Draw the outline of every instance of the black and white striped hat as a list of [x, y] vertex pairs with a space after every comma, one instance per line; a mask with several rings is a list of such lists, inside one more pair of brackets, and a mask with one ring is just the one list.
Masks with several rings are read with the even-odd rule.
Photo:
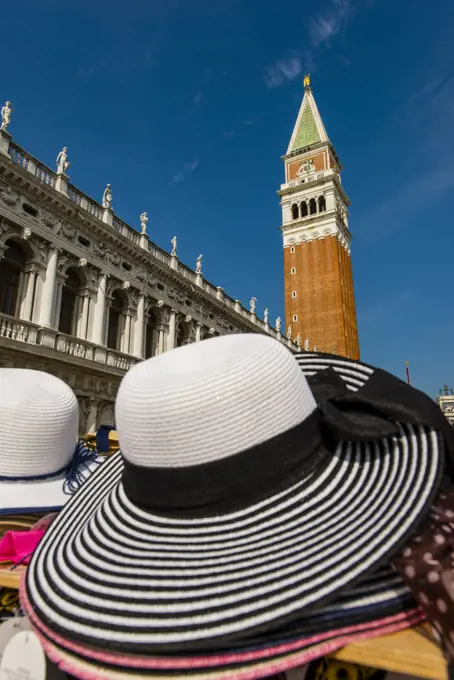
[[262, 335], [229, 335], [186, 346], [136, 365], [123, 379], [116, 402], [116, 420], [122, 453], [114, 455], [89, 479], [56, 519], [38, 546], [27, 572], [26, 595], [38, 619], [63, 637], [96, 647], [140, 655], [212, 649], [261, 631], [266, 633], [325, 602], [372, 570], [398, 550], [427, 511], [438, 488], [443, 466], [443, 440], [437, 430], [439, 409], [430, 399], [384, 372], [356, 363], [312, 354], [299, 355], [297, 359], [279, 342]]

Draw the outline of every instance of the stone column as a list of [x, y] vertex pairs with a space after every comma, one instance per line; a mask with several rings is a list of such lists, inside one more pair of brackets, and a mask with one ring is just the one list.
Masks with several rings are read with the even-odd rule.
[[145, 296], [140, 294], [137, 309], [137, 316], [135, 324], [134, 335], [134, 343], [133, 354], [140, 358], [144, 358], [144, 332], [145, 320], [144, 316], [145, 302]]
[[46, 276], [43, 288], [41, 301], [40, 320], [41, 327], [50, 328], [52, 325], [52, 319], [54, 310], [55, 294], [58, 253], [56, 248], [51, 247], [49, 250], [49, 254], [46, 273]]
[[33, 302], [34, 296], [35, 284], [37, 272], [35, 268], [31, 268], [28, 272], [27, 284], [21, 312], [21, 318], [26, 321], [31, 321], [32, 315]]
[[170, 313], [168, 333], [167, 340], [167, 349], [170, 350], [175, 348], [175, 343], [176, 337], [175, 339], [176, 325], [176, 311], [171, 309]]
[[82, 339], [87, 339], [88, 316], [89, 312], [89, 305], [90, 299], [88, 291], [84, 291], [82, 295], [83, 295], [82, 300], [83, 300], [82, 307], [82, 312], [78, 330], [77, 336]]
[[101, 272], [98, 284], [97, 295], [95, 309], [93, 331], [93, 342], [97, 344], [104, 344], [104, 325], [106, 313], [106, 295], [107, 275], [105, 272]]
[[62, 292], [64, 284], [66, 277], [60, 274], [57, 274], [56, 288], [55, 305], [53, 316], [53, 326], [58, 329], [60, 317], [61, 304], [62, 296]]
[[201, 341], [202, 337], [201, 339], [202, 324], [201, 323], [197, 323], [196, 328], [196, 337], [195, 335], [196, 342], [197, 342]]
[[165, 352], [165, 331], [164, 326], [160, 325], [157, 329], [158, 337], [158, 341], [157, 350], [156, 354], [161, 354]]
[[92, 433], [96, 432], [97, 427], [98, 405], [97, 401], [92, 398], [89, 401], [89, 408], [86, 425], [86, 433]]
[[130, 343], [131, 321], [131, 311], [128, 309], [125, 315], [124, 325], [124, 329], [122, 347], [122, 352], [126, 354], [130, 353]]

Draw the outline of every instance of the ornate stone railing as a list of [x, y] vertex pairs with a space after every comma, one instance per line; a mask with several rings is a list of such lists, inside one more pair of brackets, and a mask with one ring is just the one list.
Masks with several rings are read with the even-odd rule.
[[113, 226], [117, 232], [129, 240], [133, 243], [138, 246], [140, 242], [140, 234], [135, 230], [128, 225], [115, 215], [113, 217]]
[[29, 165], [29, 159], [23, 150], [16, 146], [12, 144], [10, 146], [10, 153], [12, 162], [19, 165], [27, 170]]
[[74, 338], [74, 337], [63, 334], [59, 334], [56, 338], [56, 343], [55, 347], [57, 350], [78, 358], [92, 360], [93, 358], [93, 345], [83, 340]]
[[194, 284], [196, 283], [196, 274], [191, 270], [187, 267], [181, 263], [179, 263], [179, 273], [185, 278], [190, 281]]
[[88, 213], [92, 215], [94, 217], [102, 221], [103, 211], [102, 207], [98, 204], [92, 201], [89, 201], [88, 204], [87, 209]]
[[30, 344], [36, 344], [39, 326], [30, 322], [20, 320], [5, 314], [0, 314], [0, 337], [7, 338]]
[[122, 370], [126, 371], [130, 369], [136, 362], [131, 356], [112, 350], [107, 350], [107, 365]]
[[155, 245], [156, 244], [149, 243], [148, 249], [150, 254], [154, 257], [167, 265], [171, 266], [170, 265], [171, 258], [170, 255]]

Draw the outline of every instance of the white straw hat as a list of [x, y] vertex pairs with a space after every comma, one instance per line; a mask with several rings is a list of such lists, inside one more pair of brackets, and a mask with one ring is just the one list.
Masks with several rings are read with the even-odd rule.
[[78, 441], [78, 426], [79, 412], [77, 399], [72, 389], [61, 380], [45, 372], [26, 369], [5, 368], [0, 370], [0, 439], [2, 443], [0, 450], [0, 515], [16, 512], [60, 509], [69, 498], [65, 485], [68, 469], [73, 459]]
[[[320, 370], [329, 379], [324, 402], [317, 405], [309, 384], [291, 353], [275, 339], [257, 334], [223, 336], [184, 347], [135, 365], [124, 377], [117, 396], [116, 421], [122, 452], [111, 457], [65, 507], [39, 544], [27, 572], [27, 596], [37, 617], [63, 637], [94, 647], [141, 655], [215, 649], [260, 631], [266, 633], [333, 598], [341, 589], [374, 570], [404, 543], [416, 524], [426, 515], [442, 475], [444, 445], [437, 430], [424, 423], [428, 398], [409, 387], [393, 399], [397, 381], [388, 374], [365, 367], [365, 386], [355, 392], [354, 406], [345, 401], [336, 406], [336, 393], [330, 395], [332, 372]], [[407, 418], [400, 422], [379, 410], [379, 400]], [[315, 392], [321, 396], [324, 376], [320, 376]], [[351, 435], [346, 441], [336, 436], [347, 428]], [[318, 371], [314, 361], [312, 383]]]

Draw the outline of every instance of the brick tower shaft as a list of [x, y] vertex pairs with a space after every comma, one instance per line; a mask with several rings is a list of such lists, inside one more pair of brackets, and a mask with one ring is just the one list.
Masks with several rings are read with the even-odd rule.
[[341, 165], [334, 148], [328, 137], [311, 90], [309, 76], [305, 77], [305, 93], [287, 153], [283, 158], [285, 165], [285, 182], [278, 193], [281, 198], [283, 221], [281, 229], [283, 236], [286, 328], [291, 327], [292, 339], [298, 338], [304, 348], [336, 353], [355, 359], [359, 359], [359, 349], [350, 247], [351, 236], [348, 224], [348, 208], [350, 202], [341, 185]]

